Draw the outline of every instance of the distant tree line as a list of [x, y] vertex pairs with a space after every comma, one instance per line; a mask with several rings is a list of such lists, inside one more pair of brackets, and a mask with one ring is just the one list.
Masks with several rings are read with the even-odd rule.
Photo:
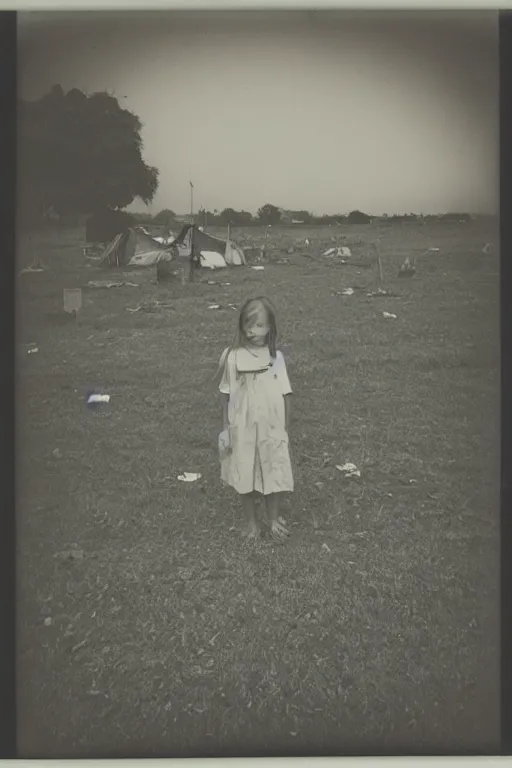
[[[194, 221], [197, 226], [226, 226], [240, 227], [268, 225], [272, 226], [289, 225], [332, 225], [353, 224], [358, 225], [370, 223], [375, 220], [393, 223], [407, 222], [430, 221], [462, 222], [471, 220], [470, 214], [464, 213], [451, 213], [436, 215], [427, 215], [410, 213], [378, 216], [372, 216], [359, 210], [355, 210], [347, 214], [316, 215], [305, 210], [284, 210], [267, 202], [257, 212], [255, 216], [244, 210], [238, 211], [230, 207], [222, 210], [209, 210], [202, 208], [195, 214]], [[138, 220], [145, 223], [173, 227], [178, 217], [172, 210], [164, 209], [153, 217], [149, 213], [137, 215]]]

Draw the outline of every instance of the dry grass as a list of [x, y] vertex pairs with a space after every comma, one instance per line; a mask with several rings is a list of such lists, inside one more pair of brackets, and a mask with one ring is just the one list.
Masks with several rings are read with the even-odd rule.
[[[376, 270], [333, 264], [315, 257], [329, 245], [332, 232], [274, 230], [275, 254], [299, 236], [312, 238], [309, 255], [296, 254], [289, 265], [267, 263], [264, 272], [240, 269], [213, 278], [232, 285], [157, 286], [153, 270], [125, 277], [141, 286], [84, 291], [84, 308], [77, 323], [61, 317], [62, 290], [103, 276], [82, 258], [78, 236], [68, 233], [23, 244], [21, 260], [42, 259], [51, 269], [23, 276], [20, 290], [19, 377], [19, 748], [21, 757], [187, 756], [497, 751], [498, 744], [498, 282], [496, 258], [481, 257], [481, 246], [494, 235], [464, 224], [458, 228], [351, 228], [343, 233], [357, 260], [374, 258], [368, 241], [380, 235], [388, 297], [367, 297], [376, 287]], [[298, 487], [283, 513], [294, 534], [285, 547], [263, 542], [251, 547], [240, 537], [238, 500], [220, 486], [216, 450], [220, 406], [211, 378], [222, 350], [231, 337], [236, 314], [226, 306], [263, 291], [279, 304], [281, 340], [295, 392], [292, 445]], [[415, 279], [395, 280], [405, 255], [433, 245], [441, 249], [420, 261]], [[93, 412], [84, 407], [84, 392], [93, 386], [112, 395], [110, 404]], [[362, 470], [361, 480], [345, 480], [334, 465], [352, 461]], [[134, 313], [125, 310], [156, 299], [173, 307]], [[183, 470], [202, 472], [201, 482], [183, 485], [175, 478]], [[349, 297], [332, 295], [347, 286], [362, 288]], [[39, 352], [27, 356], [28, 342], [36, 342]], [[209, 312], [212, 301], [227, 308]], [[399, 316], [385, 321], [383, 310]]]

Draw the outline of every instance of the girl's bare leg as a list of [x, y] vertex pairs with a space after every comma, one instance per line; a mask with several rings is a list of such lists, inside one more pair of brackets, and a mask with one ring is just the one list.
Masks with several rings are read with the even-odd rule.
[[279, 513], [279, 500], [278, 495], [274, 493], [265, 496], [265, 501], [268, 521], [272, 538], [278, 539], [283, 538], [289, 535], [289, 531], [278, 521]]
[[260, 531], [256, 521], [255, 498], [255, 493], [242, 494], [242, 504], [247, 527], [246, 534], [248, 538], [255, 538], [259, 536]]

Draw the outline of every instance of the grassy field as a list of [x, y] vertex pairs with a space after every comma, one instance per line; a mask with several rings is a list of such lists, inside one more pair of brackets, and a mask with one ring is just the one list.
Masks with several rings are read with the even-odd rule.
[[[482, 256], [482, 246], [497, 235], [474, 224], [273, 231], [262, 271], [240, 268], [205, 276], [195, 285], [158, 286], [154, 270], [105, 273], [81, 255], [82, 233], [71, 232], [22, 239], [19, 266], [41, 259], [47, 270], [20, 276], [18, 351], [18, 704], [20, 757], [79, 757], [494, 752], [499, 740], [499, 470], [499, 383], [498, 256]], [[216, 441], [221, 425], [219, 397], [212, 379], [221, 352], [231, 338], [237, 314], [227, 305], [264, 292], [278, 304], [280, 340], [295, 392], [291, 436], [297, 491], [284, 503], [284, 516], [293, 536], [282, 546], [265, 541], [250, 546], [241, 536], [238, 499], [220, 485]], [[77, 322], [62, 313], [62, 288], [83, 286], [84, 306]], [[380, 236], [387, 296], [368, 296], [378, 285], [371, 240]], [[334, 237], [353, 248], [353, 265], [320, 256]], [[415, 278], [401, 281], [395, 276], [404, 256], [440, 248], [418, 259]], [[110, 403], [93, 411], [84, 407], [84, 393], [93, 387], [111, 395]], [[121, 279], [139, 285], [88, 290], [91, 279]], [[348, 461], [358, 465], [361, 479], [347, 480], [335, 467]], [[201, 472], [200, 482], [188, 484], [176, 480], [182, 471]], [[263, 240], [263, 231], [233, 232], [241, 241]], [[295, 240], [310, 236], [310, 247], [283, 254]], [[335, 295], [348, 286], [355, 289], [352, 296]]]

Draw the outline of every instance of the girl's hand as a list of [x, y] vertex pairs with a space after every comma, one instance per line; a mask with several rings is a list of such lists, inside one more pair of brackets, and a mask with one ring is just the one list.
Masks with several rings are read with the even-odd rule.
[[229, 426], [224, 426], [222, 437], [222, 443], [224, 451], [228, 454], [232, 454], [232, 444], [230, 430]]

